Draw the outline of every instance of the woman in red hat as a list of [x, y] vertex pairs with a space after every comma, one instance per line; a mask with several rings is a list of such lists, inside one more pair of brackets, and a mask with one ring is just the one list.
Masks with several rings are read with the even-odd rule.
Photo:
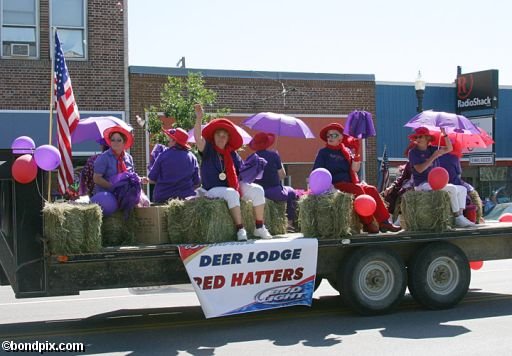
[[[412, 147], [409, 151], [408, 157], [412, 167], [413, 179], [415, 190], [420, 191], [428, 191], [433, 190], [428, 182], [428, 173], [435, 167], [440, 166], [438, 158], [452, 151], [453, 147], [451, 141], [442, 127], [441, 134], [444, 138], [445, 146], [437, 147], [430, 145], [433, 138], [428, 129], [424, 127], [415, 128], [414, 134], [409, 135]], [[455, 217], [455, 223], [457, 227], [471, 227], [476, 225], [463, 216], [462, 212], [466, 205], [467, 189], [461, 185], [456, 185], [448, 183], [442, 190], [447, 192], [450, 197], [452, 212]]]
[[96, 186], [95, 189], [95, 193], [106, 191], [110, 191], [112, 187], [111, 178], [123, 172], [134, 172], [134, 168], [133, 159], [131, 155], [125, 151], [131, 147], [133, 143], [133, 137], [130, 132], [119, 126], [115, 126], [107, 129], [102, 133], [106, 143], [110, 148], [101, 154], [94, 162], [94, 172], [93, 179]]
[[184, 199], [191, 196], [195, 196], [195, 188], [200, 186], [199, 169], [197, 158], [189, 151], [191, 147], [187, 144], [188, 136], [186, 131], [180, 128], [164, 130], [169, 139], [168, 147], [163, 152], [159, 154], [150, 170], [148, 175], [149, 183], [156, 184], [153, 194], [153, 201], [159, 203], [163, 203], [170, 199]]
[[281, 182], [286, 176], [286, 172], [279, 155], [276, 151], [269, 150], [275, 140], [275, 135], [271, 133], [258, 132], [249, 143], [249, 147], [256, 152], [256, 154], [267, 161], [264, 170], [262, 178], [253, 182], [260, 185], [264, 188], [266, 198], [275, 201], [287, 201], [288, 230], [293, 232], [293, 222], [296, 217], [297, 194], [293, 188], [289, 186], [283, 186]]
[[223, 118], [213, 120], [201, 130], [201, 126], [203, 115], [203, 107], [199, 104], [195, 104], [196, 122], [194, 128], [194, 135], [198, 149], [202, 157], [201, 168], [202, 187], [207, 191], [206, 196], [213, 198], [222, 198], [226, 200], [234, 223], [237, 229], [237, 240], [242, 241], [247, 240], [247, 233], [243, 226], [240, 207], [240, 197], [245, 200], [251, 200], [254, 208], [254, 214], [256, 222], [256, 228], [253, 235], [267, 240], [272, 237], [263, 223], [265, 199], [263, 188], [257, 184], [240, 182], [238, 176], [242, 161], [236, 150], [243, 145], [242, 137], [232, 122]]
[[[395, 232], [401, 228], [389, 222], [390, 215], [386, 208], [380, 195], [375, 187], [359, 182], [357, 174], [360, 168], [360, 157], [358, 153], [358, 145], [353, 141], [343, 137], [344, 127], [338, 123], [331, 123], [322, 129], [320, 133], [320, 138], [326, 142], [326, 147], [319, 150], [314, 165], [313, 169], [322, 168], [328, 169], [332, 176], [333, 186], [341, 191], [353, 194], [357, 196], [365, 194], [372, 196], [377, 204], [375, 213], [371, 216], [359, 216], [367, 232], [372, 233], [392, 231]], [[356, 154], [353, 156], [351, 151], [347, 148], [343, 141], [350, 142], [356, 150]]]

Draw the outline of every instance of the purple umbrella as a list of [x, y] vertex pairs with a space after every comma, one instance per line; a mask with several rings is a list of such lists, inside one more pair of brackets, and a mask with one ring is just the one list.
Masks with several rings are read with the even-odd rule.
[[439, 128], [443, 127], [449, 129], [450, 131], [463, 133], [468, 131], [474, 134], [480, 134], [478, 127], [473, 124], [469, 119], [464, 116], [451, 113], [428, 110], [420, 113], [415, 116], [404, 125], [406, 127], [410, 127], [414, 129], [420, 127], [425, 127], [430, 128], [435, 127]]
[[364, 139], [370, 137], [376, 136], [376, 133], [372, 118], [372, 114], [366, 111], [355, 110], [349, 114], [344, 128], [344, 134], [352, 137], [360, 139]]
[[[238, 125], [234, 124], [234, 125], [238, 132], [242, 137], [243, 141], [243, 144], [248, 144], [252, 139], [251, 135]], [[195, 143], [194, 130], [195, 129], [192, 129], [188, 131], [188, 135], [189, 137], [187, 141], [191, 143]], [[206, 124], [207, 125], [202, 125], [201, 128], [204, 129], [204, 127], [208, 125]]]
[[355, 110], [349, 114], [345, 123], [344, 130], [343, 134], [362, 140], [361, 145], [361, 151], [362, 163], [361, 168], [359, 172], [361, 181], [364, 181], [366, 178], [366, 143], [365, 139], [369, 137], [376, 136], [376, 133], [372, 118], [372, 114], [366, 111]]
[[116, 126], [120, 126], [130, 132], [134, 129], [131, 126], [122, 120], [118, 118], [111, 116], [105, 116], [103, 117], [90, 117], [85, 119], [81, 119], [78, 124], [75, 130], [71, 135], [72, 143], [77, 143], [89, 140], [94, 141], [98, 141], [102, 139], [104, 130], [111, 127]]
[[242, 124], [254, 130], [262, 131], [268, 133], [272, 133], [278, 136], [283, 136], [303, 138], [315, 138], [315, 137], [307, 125], [301, 120], [291, 116], [269, 112], [263, 112], [251, 116], [245, 120]]

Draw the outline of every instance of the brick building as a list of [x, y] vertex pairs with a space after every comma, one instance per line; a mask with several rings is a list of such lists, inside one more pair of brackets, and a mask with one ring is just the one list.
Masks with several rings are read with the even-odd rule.
[[[127, 13], [117, 1], [91, 0], [64, 1], [60, 0], [0, 0], [0, 121], [2, 128], [0, 132], [0, 141], [3, 147], [9, 146], [13, 138], [23, 135], [31, 136], [38, 146], [48, 143], [49, 113], [51, 85], [51, 56], [53, 56], [53, 41], [50, 27], [57, 26], [78, 106], [82, 119], [89, 116], [112, 115], [123, 118], [128, 109], [127, 38]], [[96, 144], [92, 142], [72, 146], [75, 156], [85, 156], [98, 149]], [[55, 133], [52, 142], [55, 146]]]
[[[373, 75], [297, 73], [281, 72], [267, 72], [171, 68], [141, 67], [131, 66], [129, 70], [130, 80], [130, 120], [135, 127], [135, 115], [144, 115], [144, 110], [153, 105], [158, 106], [160, 102], [160, 92], [168, 76], [185, 77], [189, 71], [201, 73], [205, 81], [205, 86], [217, 93], [216, 106], [211, 111], [225, 107], [231, 110], [230, 118], [237, 124], [254, 113], [269, 111], [297, 116], [307, 123], [317, 137], [321, 128], [327, 124], [334, 121], [343, 122], [349, 113], [356, 109], [363, 109], [375, 114], [375, 80]], [[294, 187], [305, 188], [316, 153], [324, 144], [319, 138], [312, 140], [279, 137], [277, 146]], [[373, 185], [377, 182], [376, 147], [375, 137], [367, 140], [367, 151], [366, 180]], [[131, 152], [134, 158], [136, 167], [144, 167], [146, 163], [146, 142], [137, 138]]]

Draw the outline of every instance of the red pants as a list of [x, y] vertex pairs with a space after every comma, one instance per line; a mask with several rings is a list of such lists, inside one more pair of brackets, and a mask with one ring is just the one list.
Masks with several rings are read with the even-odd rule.
[[354, 194], [356, 197], [360, 195], [366, 194], [371, 196], [375, 199], [376, 203], [376, 210], [374, 215], [365, 217], [358, 215], [360, 219], [363, 224], [369, 224], [375, 218], [378, 223], [387, 222], [390, 216], [390, 215], [387, 209], [384, 204], [382, 199], [377, 190], [374, 186], [361, 184], [359, 183], [357, 184], [345, 182], [341, 182], [334, 184], [334, 187], [343, 192]]

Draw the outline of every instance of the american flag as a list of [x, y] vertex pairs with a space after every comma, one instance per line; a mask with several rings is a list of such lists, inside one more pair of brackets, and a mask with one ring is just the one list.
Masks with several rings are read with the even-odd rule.
[[58, 140], [58, 148], [61, 154], [62, 161], [59, 169], [58, 180], [60, 193], [64, 194], [69, 186], [73, 181], [73, 174], [71, 134], [72, 134], [79, 122], [79, 113], [74, 96], [70, 78], [59, 38], [55, 31], [55, 55], [54, 72], [55, 94], [55, 104], [57, 116]]
[[389, 173], [389, 160], [387, 152], [387, 148], [385, 144], [380, 168], [380, 172], [381, 178], [380, 183], [379, 192], [382, 192], [388, 187], [390, 178]]

